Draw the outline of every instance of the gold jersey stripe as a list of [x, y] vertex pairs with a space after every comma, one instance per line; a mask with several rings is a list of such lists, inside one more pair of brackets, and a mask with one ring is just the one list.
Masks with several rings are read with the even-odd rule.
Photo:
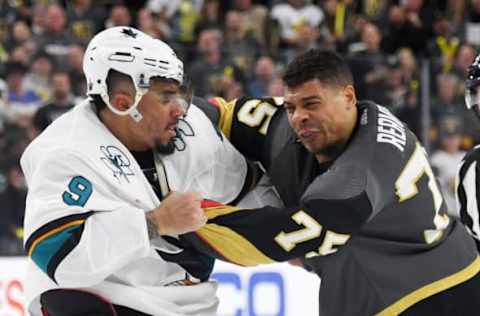
[[462, 270], [454, 274], [429, 284], [405, 296], [376, 315], [379, 316], [391, 316], [399, 314], [416, 303], [433, 295], [457, 285], [468, 280], [480, 272], [480, 257], [478, 256], [472, 263]]
[[216, 218], [218, 216], [230, 214], [239, 211], [243, 210], [237, 207], [227, 205], [223, 205], [221, 206], [210, 207], [204, 208], [204, 210], [209, 220]]
[[218, 124], [220, 129], [225, 135], [229, 140], [231, 136], [231, 130], [233, 119], [234, 112], [236, 100], [230, 101], [232, 102], [228, 102], [222, 98], [214, 98], [215, 101], [220, 111], [220, 119]]
[[38, 244], [42, 241], [53, 235], [66, 229], [72, 226], [80, 225], [84, 223], [86, 219], [82, 219], [80, 220], [76, 220], [65, 224], [61, 226], [51, 230], [38, 237], [32, 244], [32, 246], [28, 250], [28, 254], [31, 258], [33, 252]]
[[275, 261], [264, 254], [249, 241], [239, 234], [228, 228], [214, 224], [207, 224], [197, 231], [197, 235], [218, 253], [230, 262], [244, 266], [254, 266], [260, 264], [265, 264], [274, 263]]

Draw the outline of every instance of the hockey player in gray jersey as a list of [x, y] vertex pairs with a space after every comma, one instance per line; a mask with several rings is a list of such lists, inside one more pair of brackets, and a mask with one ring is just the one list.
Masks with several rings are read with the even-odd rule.
[[357, 102], [350, 72], [345, 62], [333, 52], [313, 50], [298, 57], [288, 66], [284, 77], [287, 87], [284, 101], [273, 99], [258, 100], [245, 98], [228, 103], [218, 99], [214, 100], [221, 113], [219, 124], [236, 147], [247, 156], [263, 163], [286, 208], [265, 207], [258, 209], [244, 209], [209, 202], [204, 204], [209, 222], [195, 233], [186, 235], [181, 238], [203, 252], [224, 260], [247, 266], [288, 260], [298, 256], [321, 277], [320, 312], [321, 316], [394, 315], [469, 315], [480, 310], [480, 260], [473, 241], [461, 223], [447, 215], [444, 203], [425, 152], [413, 133], [384, 107], [370, 102]]
[[[460, 218], [475, 241], [480, 251], [480, 216], [479, 211], [480, 195], [480, 166], [478, 163], [480, 160], [480, 148], [477, 144], [471, 151], [467, 153], [463, 159], [457, 174], [456, 185], [457, 204], [459, 212]], [[465, 105], [470, 110], [480, 119], [480, 56], [479, 54], [469, 68], [465, 84]]]

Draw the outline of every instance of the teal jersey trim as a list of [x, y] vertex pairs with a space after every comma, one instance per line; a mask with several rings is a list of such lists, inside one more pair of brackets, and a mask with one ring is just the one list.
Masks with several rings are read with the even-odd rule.
[[80, 224], [70, 227], [69, 227], [64, 230], [50, 236], [43, 240], [36, 246], [31, 255], [32, 260], [48, 275], [48, 267], [53, 258], [59, 251], [64, 245], [67, 240], [73, 235], [75, 231], [81, 228], [84, 224]]

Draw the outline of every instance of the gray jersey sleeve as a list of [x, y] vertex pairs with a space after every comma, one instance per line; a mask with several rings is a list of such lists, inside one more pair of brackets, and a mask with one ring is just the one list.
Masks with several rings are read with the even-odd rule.
[[372, 213], [373, 208], [366, 191], [367, 183], [367, 175], [366, 171], [353, 164], [335, 167], [334, 166], [328, 171], [315, 179], [305, 192], [301, 200], [301, 203], [303, 207], [316, 213], [320, 222], [329, 229], [344, 233], [352, 233], [360, 229], [365, 224]]

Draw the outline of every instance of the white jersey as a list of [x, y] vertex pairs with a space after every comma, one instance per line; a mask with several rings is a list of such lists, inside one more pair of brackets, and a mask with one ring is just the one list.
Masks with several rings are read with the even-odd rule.
[[281, 3], [276, 5], [272, 8], [271, 15], [274, 20], [279, 22], [281, 36], [285, 38], [293, 38], [297, 36], [301, 27], [306, 25], [317, 28], [324, 19], [324, 12], [317, 6], [308, 4], [300, 8], [296, 8], [286, 3]]
[[[156, 249], [171, 252], [178, 250], [161, 238], [150, 241], [147, 232], [145, 212], [157, 207], [160, 202], [137, 162], [129, 151], [101, 122], [89, 102], [85, 101], [55, 121], [29, 145], [21, 159], [21, 164], [28, 186], [25, 220], [25, 246], [30, 256], [26, 287], [27, 302], [32, 315], [40, 315], [39, 295], [48, 290], [58, 288], [75, 288], [84, 289], [104, 297], [113, 303], [154, 315], [214, 315], [218, 304], [215, 282], [203, 282], [188, 286], [169, 286], [190, 277], [180, 265], [162, 260]], [[193, 105], [183, 123], [183, 137], [179, 149], [170, 155], [156, 158], [156, 166], [163, 188], [167, 190], [202, 192], [205, 197], [226, 203], [234, 199], [240, 192], [244, 183], [247, 170], [246, 161], [218, 131], [200, 109]]]

